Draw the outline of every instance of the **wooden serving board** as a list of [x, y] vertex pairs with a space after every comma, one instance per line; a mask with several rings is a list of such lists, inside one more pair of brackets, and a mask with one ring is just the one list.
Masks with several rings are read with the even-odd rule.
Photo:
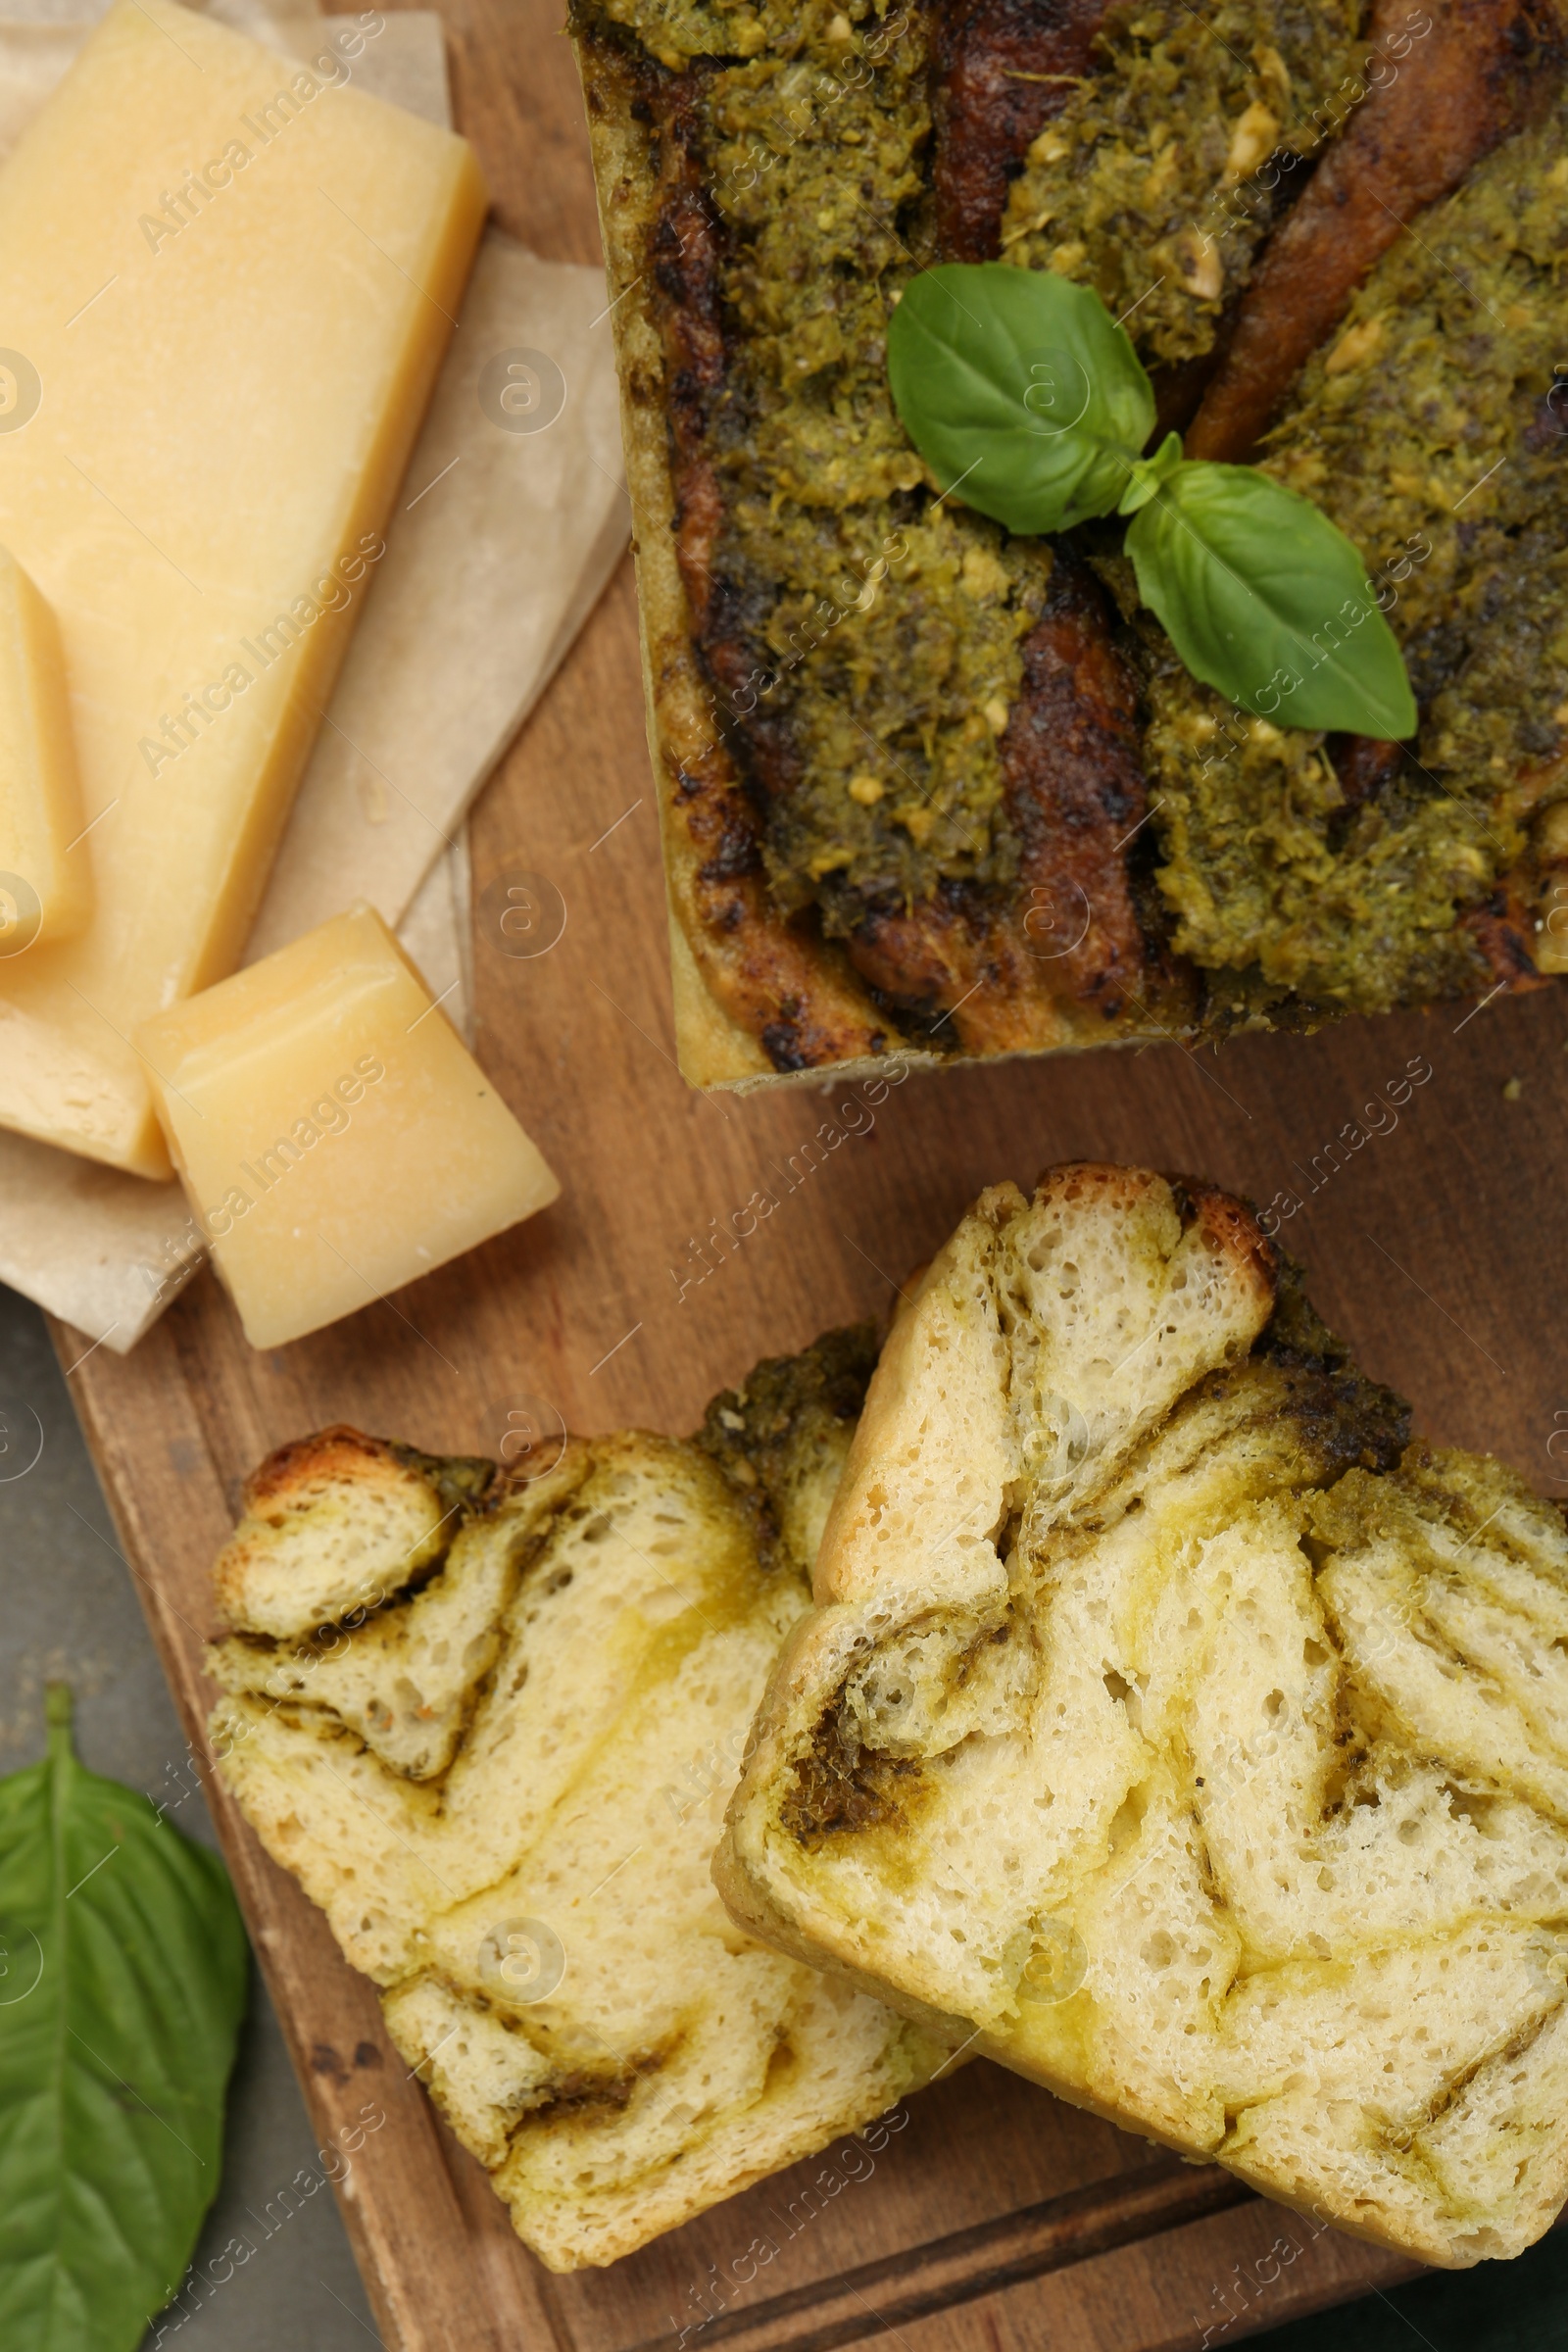
[[[1558, 1326], [1568, 1279], [1560, 1201], [1568, 1001], [1560, 992], [1195, 1054], [1171, 1048], [906, 1077], [875, 1104], [864, 1088], [812, 1087], [747, 1101], [694, 1096], [673, 1063], [663, 903], [626, 566], [486, 795], [474, 824], [479, 1054], [564, 1182], [562, 1201], [532, 1223], [321, 1336], [266, 1356], [249, 1350], [218, 1284], [204, 1273], [127, 1360], [62, 1326], [55, 1337], [195, 1752], [203, 1760], [210, 1570], [247, 1469], [275, 1444], [334, 1420], [452, 1451], [496, 1451], [519, 1396], [539, 1399], [577, 1430], [694, 1428], [710, 1393], [828, 1325], [887, 1309], [897, 1282], [942, 1239], [983, 1183], [1085, 1155], [1200, 1172], [1263, 1200], [1298, 1196], [1281, 1238], [1309, 1263], [1316, 1301], [1441, 1441], [1498, 1450], [1549, 1494], [1568, 1494], [1568, 1373]], [[733, 2352], [799, 2352], [890, 2332], [922, 2352], [1196, 2348], [1407, 2276], [1410, 2266], [1260, 2202], [1217, 2170], [1187, 2167], [985, 2064], [910, 2100], [877, 2151], [843, 2142], [606, 2272], [553, 2278], [520, 2248], [480, 2169], [452, 2141], [385, 2040], [372, 1988], [340, 1959], [321, 1918], [269, 1861], [211, 1780], [214, 1812], [324, 2149], [373, 2098], [389, 2119], [355, 2154], [341, 2205], [390, 2352], [621, 2352], [722, 2342]], [[477, 144], [504, 224], [546, 257], [593, 262], [598, 246], [579, 96], [556, 0], [446, 0], [459, 122]], [[566, 922], [548, 954], [516, 957], [497, 919], [508, 882], [523, 870], [554, 886]], [[778, 1203], [739, 1245], [698, 1250], [760, 1191]]]

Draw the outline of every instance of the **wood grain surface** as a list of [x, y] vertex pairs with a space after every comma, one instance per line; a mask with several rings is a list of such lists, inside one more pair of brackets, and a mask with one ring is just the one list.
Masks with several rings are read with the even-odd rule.
[[[1568, 1275], [1560, 1202], [1568, 1000], [1559, 992], [1192, 1054], [1174, 1047], [906, 1077], [884, 1094], [826, 1085], [744, 1101], [692, 1095], [673, 1066], [662, 881], [626, 566], [482, 801], [474, 825], [478, 1054], [564, 1181], [562, 1200], [527, 1226], [322, 1335], [267, 1355], [251, 1351], [216, 1280], [204, 1273], [126, 1360], [62, 1326], [56, 1340], [197, 1759], [205, 1764], [203, 1643], [215, 1630], [207, 1575], [248, 1467], [279, 1442], [338, 1419], [438, 1450], [496, 1451], [515, 1412], [551, 1408], [577, 1430], [693, 1428], [710, 1392], [835, 1322], [877, 1313], [984, 1183], [1085, 1155], [1199, 1172], [1260, 1200], [1296, 1199], [1280, 1237], [1309, 1266], [1316, 1302], [1440, 1441], [1497, 1450], [1550, 1494], [1568, 1494], [1568, 1366], [1558, 1331]], [[340, 1959], [322, 1919], [261, 1852], [218, 1786], [208, 1783], [218, 1824], [324, 2150], [369, 2106], [387, 2118], [353, 2157], [339, 2201], [391, 2352], [615, 2352], [708, 2341], [745, 2352], [797, 2352], [891, 2331], [917, 2352], [1156, 2352], [1241, 2334], [1407, 2274], [1410, 2266], [1253, 2198], [1218, 2172], [1185, 2167], [989, 2065], [973, 2066], [907, 2103], [869, 2174], [854, 2148], [830, 2149], [605, 2272], [553, 2278], [522, 2250], [480, 2169], [454, 2144], [383, 2036], [373, 1990]], [[556, 0], [446, 0], [458, 120], [478, 146], [503, 223], [547, 257], [599, 258], [580, 101]], [[547, 953], [517, 956], [499, 917], [519, 875], [565, 923]], [[712, 1240], [758, 1193], [775, 1203], [741, 1243]], [[758, 2238], [779, 2249], [762, 2268], [745, 2258]], [[1390, 1082], [1427, 1071], [1399, 1103]]]

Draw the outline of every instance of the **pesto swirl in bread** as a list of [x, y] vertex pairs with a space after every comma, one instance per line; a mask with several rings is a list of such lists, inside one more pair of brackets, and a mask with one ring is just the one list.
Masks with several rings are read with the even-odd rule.
[[1407, 1409], [1358, 1373], [1243, 1205], [1210, 1189], [1121, 1167], [1054, 1169], [1029, 1200], [1008, 1184], [985, 1193], [910, 1292], [876, 1370], [817, 1560], [814, 1611], [794, 1630], [776, 1666], [714, 1871], [737, 1923], [1129, 2129], [1228, 2167], [1272, 2196], [1433, 2265], [1516, 2254], [1547, 2229], [1568, 2191], [1568, 1540], [1562, 1515], [1494, 1460], [1409, 1445]]
[[215, 1581], [231, 1633], [211, 1654], [223, 1694], [211, 1722], [222, 1776], [266, 1846], [324, 1910], [345, 1956], [378, 1984], [390, 2036], [462, 2141], [486, 2165], [522, 2239], [554, 2270], [607, 2263], [873, 2117], [928, 2078], [950, 2053], [942, 2038], [734, 1930], [711, 1887], [709, 1861], [767, 1671], [784, 1635], [808, 1607], [808, 1571], [865, 1384], [870, 1335], [858, 1330], [758, 1368], [744, 1388], [718, 1397], [694, 1441], [621, 1432], [515, 1465], [436, 1458], [338, 1428], [284, 1448], [257, 1471]]

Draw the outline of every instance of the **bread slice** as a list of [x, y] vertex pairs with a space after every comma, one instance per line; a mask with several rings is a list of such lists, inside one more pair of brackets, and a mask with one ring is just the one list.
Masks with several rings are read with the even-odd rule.
[[211, 1720], [222, 1775], [265, 1845], [323, 1909], [346, 1956], [379, 1984], [391, 2037], [509, 2205], [519, 2235], [555, 2270], [607, 2263], [875, 2115], [926, 2080], [950, 2053], [943, 2038], [734, 1930], [710, 1882], [710, 1856], [778, 1642], [808, 1606], [808, 1572], [870, 1367], [868, 1333], [834, 1334], [801, 1356], [760, 1366], [744, 1389], [717, 1398], [693, 1442], [621, 1432], [501, 1471], [487, 1461], [438, 1459], [337, 1428], [280, 1450], [256, 1472], [214, 1582], [232, 1634], [210, 1653], [223, 1695]]
[[714, 1871], [736, 1922], [1129, 2129], [1231, 2168], [1268, 2194], [1425, 2262], [1453, 2268], [1518, 2252], [1547, 2228], [1568, 2190], [1568, 1546], [1562, 1515], [1493, 1459], [1409, 1446], [1405, 1408], [1358, 1375], [1243, 1205], [1205, 1188], [1121, 1167], [1072, 1166], [1048, 1173], [1031, 1201], [1008, 1184], [986, 1192], [911, 1291], [877, 1368], [817, 1560], [814, 1611], [794, 1630], [774, 1672]]

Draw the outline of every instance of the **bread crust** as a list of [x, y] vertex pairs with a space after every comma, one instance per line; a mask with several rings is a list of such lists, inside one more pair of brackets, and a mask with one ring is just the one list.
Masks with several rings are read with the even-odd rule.
[[241, 1492], [245, 1512], [263, 1515], [272, 1503], [293, 1504], [320, 1478], [364, 1476], [371, 1463], [393, 1471], [399, 1466], [388, 1443], [367, 1436], [351, 1426], [339, 1424], [284, 1445], [266, 1457], [246, 1478]]

